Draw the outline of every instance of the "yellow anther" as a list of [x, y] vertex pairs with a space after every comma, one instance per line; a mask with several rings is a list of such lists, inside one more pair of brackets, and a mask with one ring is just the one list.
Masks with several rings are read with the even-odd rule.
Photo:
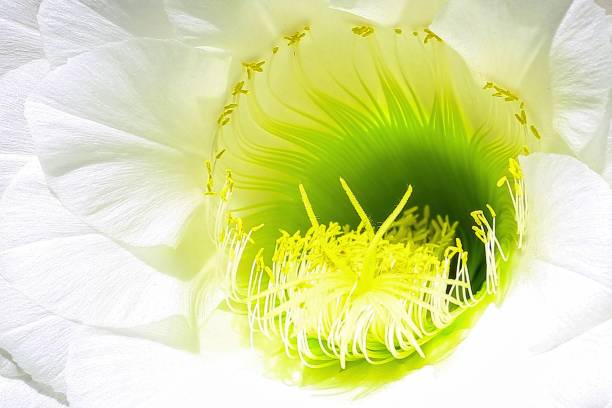
[[373, 228], [370, 221], [367, 216], [367, 215], [361, 206], [356, 197], [349, 187], [345, 180], [342, 178], [340, 178], [340, 182], [351, 203], [356, 211], [361, 221], [369, 232], [373, 232]]
[[490, 213], [493, 218], [497, 217], [496, 216], [496, 213], [492, 207], [491, 205], [487, 204], [486, 205], [486, 206]]
[[401, 28], [394, 28], [394, 32], [399, 35], [401, 35], [403, 32]]
[[487, 236], [482, 228], [479, 228], [475, 226], [472, 226], [472, 230], [473, 230], [476, 236], [479, 240], [485, 244], [487, 244], [488, 240], [487, 241]]
[[531, 125], [530, 128], [531, 131], [534, 136], [539, 140], [541, 139], [541, 136], [537, 128], [533, 125]]
[[357, 35], [361, 37], [367, 37], [371, 35], [375, 32], [374, 28], [372, 26], [362, 25], [363, 26], [359, 26], [353, 27], [352, 32]]
[[228, 124], [229, 123], [231, 118], [229, 115], [231, 115], [231, 112], [224, 111], [220, 116], [217, 121], [217, 122], [220, 126], [224, 126]]
[[418, 37], [418, 33], [419, 34], [417, 31], [413, 31], [412, 34], [413, 36]]
[[284, 38], [288, 41], [288, 45], [290, 46], [299, 44], [299, 43], [303, 37], [304, 38], [306, 34], [303, 32], [297, 32], [289, 36], [285, 36]]
[[255, 232], [261, 229], [266, 225], [262, 223], [263, 224], [260, 224], [256, 226], [251, 229], [252, 232]]
[[508, 170], [515, 179], [522, 179], [522, 171], [520, 166], [517, 160], [513, 158], [509, 158], [509, 163]]
[[505, 184], [506, 184], [508, 180], [506, 176], [502, 176], [496, 183], [497, 187], [501, 187]]
[[304, 31], [305, 31], [307, 32], [311, 30], [311, 26], [309, 25], [307, 25], [304, 27]]
[[276, 46], [272, 48], [272, 52], [273, 54], [277, 54], [279, 50], [279, 48], [280, 47]]
[[[503, 98], [506, 101], [510, 102], [519, 101], [519, 98], [513, 93], [509, 90], [504, 88], [497, 85], [494, 82], [488, 81], [482, 89], [492, 89], [495, 91], [491, 96]], [[521, 102], [520, 110], [524, 110], [524, 106]], [[522, 118], [522, 114], [518, 114], [521, 119], [517, 118], [520, 121]]]
[[521, 114], [515, 114], [515, 116], [519, 122], [523, 125], [526, 125], [527, 121], [526, 113], [525, 110], [521, 110], [520, 113]]
[[226, 181], [224, 186], [220, 193], [220, 196], [223, 201], [227, 201], [233, 190], [235, 183], [232, 177], [232, 173], [231, 169], [226, 169]]
[[226, 149], [222, 149], [216, 153], [215, 158], [217, 160], [218, 160], [223, 156], [226, 151]]
[[442, 39], [428, 28], [426, 28], [423, 30], [426, 34], [426, 35], [424, 39], [424, 43], [427, 44], [430, 40], [434, 39], [440, 42], [442, 42]]
[[214, 185], [213, 170], [212, 162], [209, 160], [205, 160], [205, 165], [207, 173], [207, 182], [206, 187], [207, 189], [206, 194], [209, 195], [215, 194], [213, 190]]
[[523, 152], [525, 155], [529, 155], [530, 154], [530, 150], [528, 146], [527, 145], [523, 145], [522, 148]]
[[463, 252], [463, 248], [462, 243], [460, 238], [456, 238], [455, 240], [456, 244], [456, 247], [459, 252]]
[[482, 210], [475, 210], [470, 213], [470, 214], [478, 226], [480, 226], [484, 224], [482, 222], [483, 214]]
[[248, 94], [249, 91], [243, 87], [245, 86], [245, 81], [239, 81], [234, 87], [232, 93], [233, 96], [235, 96], [243, 94]]
[[318, 227], [319, 224], [310, 201], [303, 185], [299, 184], [299, 189], [302, 201], [306, 211], [309, 219], [313, 227]]
[[261, 61], [257, 62], [244, 62], [242, 63], [243, 67], [245, 67], [247, 73], [248, 79], [252, 79], [254, 73], [259, 72], [263, 72], [263, 66], [265, 63], [265, 61]]

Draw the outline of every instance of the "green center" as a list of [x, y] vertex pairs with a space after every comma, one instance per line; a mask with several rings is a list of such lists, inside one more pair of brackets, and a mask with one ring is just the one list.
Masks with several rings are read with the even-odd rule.
[[[262, 59], [245, 63], [245, 75], [237, 85], [220, 122], [217, 145], [226, 152], [215, 168], [232, 168], [237, 188], [231, 200], [233, 214], [240, 217], [247, 226], [266, 225], [253, 235], [255, 242], [244, 249], [235, 286], [245, 299], [258, 291], [248, 287], [257, 253], [263, 253], [262, 261], [271, 264], [280, 230], [292, 233], [309, 230], [311, 224], [298, 188], [300, 184], [304, 186], [320, 224], [335, 223], [357, 229], [361, 220], [337, 180], [344, 178], [375, 227], [379, 227], [397, 204], [409, 184], [414, 187], [409, 206], [429, 207], [432, 212], [458, 222], [455, 233], [467, 252], [472, 290], [480, 295], [480, 301], [423, 344], [423, 353], [392, 359], [379, 367], [357, 359], [346, 364], [314, 369], [304, 367], [299, 361], [281, 357], [283, 339], [255, 334], [254, 342], [278, 357], [268, 360], [277, 372], [292, 377], [298, 369], [302, 383], [375, 386], [445, 356], [461, 339], [485, 305], [496, 297], [484, 294], [487, 268], [485, 248], [473, 231], [474, 219], [470, 213], [490, 205], [496, 212], [496, 238], [506, 255], [510, 255], [518, 240], [513, 201], [507, 189], [496, 187], [497, 180], [506, 174], [509, 159], [517, 156], [525, 142], [525, 133], [514, 115], [516, 108], [506, 101], [493, 97], [490, 91], [474, 80], [461, 60], [427, 29], [411, 32], [350, 24], [332, 14], [287, 38], [287, 42]], [[507, 281], [508, 263], [499, 260], [497, 266], [503, 288]]]

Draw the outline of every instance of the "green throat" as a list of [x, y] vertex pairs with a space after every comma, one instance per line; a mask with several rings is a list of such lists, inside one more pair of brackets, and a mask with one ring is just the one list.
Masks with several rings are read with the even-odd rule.
[[232, 290], [227, 305], [243, 317], [251, 342], [267, 354], [270, 367], [278, 374], [302, 383], [342, 386], [376, 386], [444, 357], [459, 343], [487, 304], [501, 299], [510, 279], [511, 257], [522, 243], [526, 208], [521, 171], [515, 159], [537, 141], [537, 130], [529, 123], [524, 103], [511, 92], [490, 82], [476, 82], [461, 59], [427, 28], [412, 32], [348, 23], [333, 13], [289, 36], [266, 56], [243, 63], [244, 73], [236, 82], [219, 117], [216, 144], [218, 154], [208, 162], [211, 210], [219, 220], [213, 233], [226, 256], [221, 263]]

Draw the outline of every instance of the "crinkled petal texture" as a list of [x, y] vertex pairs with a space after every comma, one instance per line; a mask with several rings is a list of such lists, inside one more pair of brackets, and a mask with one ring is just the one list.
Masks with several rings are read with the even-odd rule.
[[70, 343], [76, 339], [78, 327], [75, 323], [51, 313], [28, 298], [2, 278], [0, 278], [0, 294], [2, 301], [2, 309], [0, 313], [0, 348], [7, 350], [11, 357], [33, 380], [50, 386], [57, 392], [66, 393], [64, 373]]
[[23, 381], [15, 379], [8, 379], [0, 377], [0, 405], [4, 408], [60, 408], [67, 407], [54, 399], [38, 392]]
[[612, 45], [610, 41], [611, 27], [604, 11], [591, 0], [558, 0], [543, 2], [497, 0], [492, 1], [450, 0], [437, 16], [431, 28], [465, 58], [473, 70], [482, 76], [483, 81], [493, 81], [516, 92], [526, 103], [530, 115], [546, 136], [544, 143], [557, 133], [574, 152], [580, 152], [596, 134], [605, 114], [612, 82]]
[[144, 263], [114, 241], [98, 233], [65, 209], [48, 190], [38, 163], [34, 161], [23, 169], [6, 192], [0, 206], [0, 233], [3, 238], [0, 248], [0, 273], [9, 284], [19, 290], [27, 298], [62, 317], [86, 324], [115, 327], [125, 327], [144, 324], [176, 315], [182, 315], [186, 313], [185, 286], [181, 281], [161, 273]]
[[29, 62], [43, 57], [42, 41], [38, 29], [36, 17], [41, 0], [2, 0], [0, 3], [0, 76], [9, 71]]
[[33, 153], [31, 138], [28, 133], [23, 115], [25, 98], [38, 84], [47, 70], [47, 65], [43, 59], [42, 40], [38, 30], [36, 15], [38, 11], [40, 0], [2, 0], [0, 4], [0, 155], [0, 197], [12, 178], [19, 170]]
[[54, 71], [46, 78], [40, 90], [28, 100], [26, 113], [38, 150], [40, 159], [51, 187], [67, 208], [101, 231], [119, 240], [136, 246], [177, 245], [187, 223], [204, 204], [203, 188], [206, 177], [204, 162], [211, 153], [211, 130], [225, 87], [228, 60], [199, 50], [185, 47], [171, 41], [133, 40], [80, 55]]
[[101, 0], [43, 0], [38, 17], [41, 33], [44, 38], [44, 53], [52, 65], [59, 65], [63, 63], [69, 58], [108, 43], [123, 41], [135, 37], [168, 38], [174, 38], [174, 30], [168, 21], [162, 5], [162, 0], [139, 0], [123, 1]]
[[34, 149], [32, 139], [29, 133], [24, 115], [24, 106], [27, 95], [36, 88], [48, 70], [48, 64], [43, 60], [33, 60], [13, 70], [0, 77], [0, 132], [1, 136], [0, 141], [0, 197], [13, 177], [34, 153]]

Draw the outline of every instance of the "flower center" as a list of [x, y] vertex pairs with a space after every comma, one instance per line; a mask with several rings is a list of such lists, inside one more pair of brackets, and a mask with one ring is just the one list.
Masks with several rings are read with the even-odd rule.
[[[540, 137], [529, 121], [524, 103], [510, 91], [492, 83], [477, 84], [463, 63], [427, 26], [418, 30], [389, 29], [346, 22], [333, 13], [286, 37], [284, 45], [273, 46], [268, 57], [243, 63], [244, 74], [236, 83], [218, 121], [217, 147], [220, 154], [209, 162], [209, 194], [214, 194], [218, 168], [232, 168], [221, 193], [217, 219], [227, 220], [218, 224], [216, 233], [223, 249], [229, 254], [226, 270], [231, 280], [231, 306], [246, 311], [253, 342], [261, 337], [278, 341], [285, 353], [307, 367], [377, 365], [407, 360], [409, 368], [439, 358], [457, 343], [462, 328], [471, 324], [480, 307], [493, 300], [508, 281], [506, 261], [522, 240], [526, 207], [520, 169], [515, 157]], [[235, 181], [237, 188], [229, 200]]]

